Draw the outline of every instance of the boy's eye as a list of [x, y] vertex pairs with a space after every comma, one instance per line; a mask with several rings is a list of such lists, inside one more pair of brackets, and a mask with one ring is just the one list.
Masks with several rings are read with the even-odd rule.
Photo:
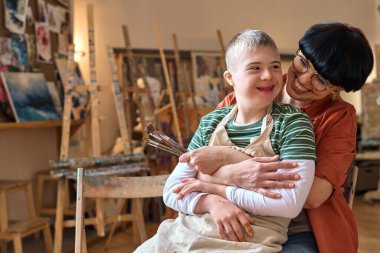
[[259, 71], [262, 69], [258, 66], [252, 66], [248, 68], [250, 69], [248, 70]]
[[273, 64], [272, 69], [276, 71], [281, 70], [281, 66], [279, 65], [274, 65]]

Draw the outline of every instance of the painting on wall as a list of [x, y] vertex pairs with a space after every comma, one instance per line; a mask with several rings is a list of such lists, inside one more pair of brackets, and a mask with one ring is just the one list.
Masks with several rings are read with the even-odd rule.
[[35, 23], [36, 44], [37, 52], [37, 61], [39, 62], [46, 63], [50, 63], [52, 60], [51, 46], [50, 33], [47, 23]]
[[23, 34], [25, 33], [26, 20], [28, 8], [28, 0], [4, 0], [5, 20], [5, 25], [8, 30], [14, 33]]
[[226, 87], [224, 86], [223, 77], [223, 73], [224, 71], [222, 61], [222, 54], [217, 52], [191, 52], [194, 86], [194, 90], [195, 94], [196, 102], [199, 107], [214, 108], [221, 100], [224, 96]]
[[60, 116], [55, 107], [45, 79], [43, 73], [21, 73], [9, 72], [7, 73], [1, 73], [1, 77], [10, 102], [13, 113], [17, 122], [34, 121], [59, 120]]
[[[72, 101], [73, 105], [72, 112], [72, 119], [82, 119], [85, 117], [89, 100], [89, 95], [87, 91], [79, 91], [73, 90], [71, 94], [72, 94]], [[59, 76], [57, 79], [60, 87], [58, 91], [59, 93], [63, 94], [63, 87], [67, 81], [66, 77], [67, 75], [67, 60], [64, 58], [56, 58], [55, 61], [58, 70]], [[76, 64], [74, 75], [74, 79], [73, 84], [76, 85], [85, 85], [80, 69], [78, 64]], [[63, 101], [63, 96], [61, 96], [61, 101]]]
[[362, 89], [362, 109], [363, 113], [362, 132], [363, 139], [368, 140], [380, 140], [380, 83], [370, 83], [364, 85]]

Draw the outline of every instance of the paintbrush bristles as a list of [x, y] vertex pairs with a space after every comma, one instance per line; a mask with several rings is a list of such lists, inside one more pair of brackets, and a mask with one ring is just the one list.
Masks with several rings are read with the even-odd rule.
[[[145, 143], [152, 146], [178, 156], [182, 155], [184, 153], [188, 151], [169, 137], [161, 132], [156, 130], [151, 123], [148, 123], [145, 129], [148, 134], [148, 135], [144, 136], [143, 138]], [[155, 139], [153, 140], [148, 138], [150, 138], [151, 137]]]
[[151, 133], [154, 131], [155, 131], [155, 129], [152, 123], [150, 121], [146, 126], [146, 132]]

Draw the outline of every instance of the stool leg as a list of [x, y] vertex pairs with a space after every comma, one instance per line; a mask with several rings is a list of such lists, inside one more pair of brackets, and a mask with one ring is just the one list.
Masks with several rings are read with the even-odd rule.
[[37, 184], [36, 188], [37, 194], [36, 198], [37, 214], [39, 216], [41, 216], [42, 212], [42, 203], [43, 195], [44, 181], [43, 179], [44, 175], [37, 175]]
[[20, 234], [16, 234], [13, 239], [14, 248], [14, 252], [17, 253], [23, 253], [22, 245], [22, 241], [21, 236]]
[[[7, 207], [6, 196], [5, 191], [0, 191], [0, 231], [6, 231], [8, 227], [8, 222]], [[1, 252], [7, 253], [7, 241], [5, 240], [0, 240], [0, 244]]]
[[53, 244], [50, 228], [49, 223], [47, 222], [44, 229], [43, 233], [44, 237], [45, 246], [48, 253], [52, 253], [53, 251]]
[[7, 253], [8, 252], [7, 249], [7, 241], [5, 240], [0, 240], [0, 248], [2, 253]]

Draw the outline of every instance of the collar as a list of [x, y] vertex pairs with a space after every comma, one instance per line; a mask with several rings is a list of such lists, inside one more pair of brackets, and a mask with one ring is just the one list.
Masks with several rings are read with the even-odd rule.
[[330, 95], [329, 95], [324, 98], [319, 100], [317, 100], [304, 107], [301, 108], [302, 112], [303, 111], [312, 118], [317, 115], [321, 112], [325, 111], [330, 104], [330, 103], [334, 101], [332, 100]]

